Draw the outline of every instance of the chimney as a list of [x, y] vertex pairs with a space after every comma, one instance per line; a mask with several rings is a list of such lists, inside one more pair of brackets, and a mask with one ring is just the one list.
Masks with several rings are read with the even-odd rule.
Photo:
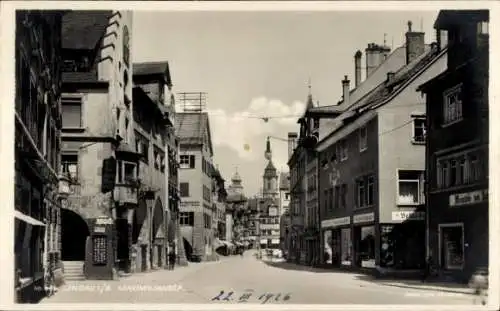
[[350, 90], [350, 80], [348, 80], [347, 74], [342, 81], [343, 95], [343, 101], [344, 105], [348, 105], [350, 104], [349, 100]]
[[357, 88], [361, 82], [361, 62], [362, 52], [358, 50], [355, 54], [354, 58], [355, 60], [355, 87]]
[[290, 159], [294, 151], [296, 146], [296, 142], [298, 135], [296, 132], [289, 132], [288, 135], [288, 159]]
[[425, 41], [424, 43], [425, 33], [423, 32], [416, 32], [412, 31], [412, 22], [408, 20], [408, 30], [406, 34], [406, 63], [408, 64], [410, 63], [424, 53], [425, 49]]
[[365, 50], [366, 66], [366, 80], [370, 76], [377, 67], [384, 62], [390, 52], [390, 48], [385, 46], [381, 46], [374, 43], [369, 43]]

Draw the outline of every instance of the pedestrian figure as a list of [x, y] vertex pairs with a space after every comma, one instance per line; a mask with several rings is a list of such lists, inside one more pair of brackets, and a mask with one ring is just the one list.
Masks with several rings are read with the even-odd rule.
[[176, 258], [176, 255], [174, 251], [172, 250], [169, 254], [169, 270], [174, 270]]
[[487, 301], [487, 293], [489, 285], [488, 282], [488, 271], [485, 269], [479, 269], [472, 277], [469, 283], [469, 287], [473, 289], [475, 296], [474, 301], [474, 305], [479, 299], [479, 301], [482, 305], [486, 305]]

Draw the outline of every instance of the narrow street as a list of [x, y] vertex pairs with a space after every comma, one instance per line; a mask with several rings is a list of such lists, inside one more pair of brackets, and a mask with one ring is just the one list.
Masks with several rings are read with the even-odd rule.
[[[472, 304], [473, 298], [466, 289], [438, 288], [417, 284], [412, 285], [397, 283], [398, 284], [369, 280], [360, 274], [318, 270], [287, 263], [265, 262], [255, 259], [252, 251], [248, 251], [243, 257], [235, 256], [222, 259], [216, 262], [192, 263], [187, 267], [181, 267], [173, 271], [162, 270], [134, 275], [115, 281], [82, 281], [67, 284], [53, 296], [45, 299], [40, 303], [213, 303], [241, 303], [239, 298], [246, 293], [252, 293], [246, 303], [289, 304], [453, 304], [457, 305]], [[224, 291], [219, 300], [213, 299]], [[224, 300], [231, 291], [228, 300]]]

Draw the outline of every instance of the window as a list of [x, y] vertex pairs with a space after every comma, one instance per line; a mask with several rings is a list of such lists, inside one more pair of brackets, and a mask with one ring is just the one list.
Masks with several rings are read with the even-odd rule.
[[454, 123], [460, 121], [462, 118], [462, 108], [461, 85], [459, 85], [445, 92], [444, 96], [443, 113], [443, 125]]
[[136, 165], [131, 163], [124, 163], [124, 172], [125, 182], [134, 182], [136, 179]]
[[183, 197], [189, 197], [189, 183], [182, 182], [181, 184], [180, 182], [180, 196]]
[[477, 24], [477, 30], [478, 34], [483, 35], [488, 35], [489, 33], [489, 22], [487, 21], [482, 21]]
[[136, 169], [137, 167], [135, 163], [128, 162], [122, 161], [117, 161], [117, 183], [132, 183], [136, 181], [137, 181], [137, 173]]
[[369, 206], [374, 204], [374, 178], [373, 176], [369, 176], [367, 182], [367, 205], [369, 205]]
[[357, 190], [355, 194], [356, 206], [359, 208], [367, 207], [374, 204], [374, 178], [372, 175], [369, 175], [358, 178], [356, 182], [356, 186]]
[[333, 190], [334, 192], [333, 188], [330, 188], [328, 191], [328, 203], [329, 209], [333, 209], [334, 206], [333, 205], [334, 195]]
[[78, 178], [78, 155], [74, 154], [62, 154], [61, 157], [61, 165], [62, 173], [66, 174], [73, 180], [77, 180]]
[[62, 128], [83, 128], [82, 115], [82, 102], [80, 98], [63, 98], [61, 102], [62, 108]]
[[187, 168], [191, 169], [195, 168], [195, 155], [181, 155], [180, 158], [180, 168], [187, 169]]
[[339, 208], [340, 204], [340, 186], [335, 186], [334, 191], [334, 208], [337, 209]]
[[398, 205], [413, 205], [421, 203], [421, 179], [423, 172], [419, 171], [402, 171], [402, 170], [398, 172]]
[[480, 181], [486, 177], [484, 173], [486, 172], [481, 165], [485, 163], [485, 156], [478, 150], [474, 150], [463, 153], [457, 155], [453, 155], [443, 159], [438, 159], [437, 164], [437, 177], [436, 184], [438, 188], [443, 188], [453, 186], [458, 186], [466, 184], [473, 183]]
[[179, 215], [179, 225], [184, 226], [193, 226], [194, 224], [194, 212], [180, 212]]
[[344, 138], [343, 140], [339, 141], [338, 147], [338, 151], [340, 155], [340, 160], [343, 161], [347, 159], [348, 157], [348, 149], [347, 142]]
[[347, 192], [347, 184], [342, 184], [341, 187], [341, 200], [340, 207], [342, 208], [346, 208], [347, 204], [346, 202]]
[[360, 152], [361, 152], [367, 149], [368, 142], [367, 137], [367, 127], [365, 126], [359, 129], [359, 148]]
[[423, 143], [425, 142], [426, 134], [426, 130], [425, 126], [426, 124], [426, 120], [427, 119], [419, 117], [421, 118], [414, 118], [413, 123], [413, 142], [416, 143]]
[[135, 138], [136, 151], [141, 155], [141, 159], [143, 162], [147, 164], [149, 159], [149, 144], [148, 140], [141, 135], [141, 134], [136, 131], [135, 134]]
[[128, 134], [129, 126], [129, 119], [127, 118], [125, 118], [125, 130], [124, 137], [126, 142], [128, 142], [128, 138], [129, 132]]

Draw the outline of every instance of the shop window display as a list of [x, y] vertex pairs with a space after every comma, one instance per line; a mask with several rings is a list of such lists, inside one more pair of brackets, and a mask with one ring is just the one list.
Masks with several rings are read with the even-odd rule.
[[345, 229], [341, 229], [341, 264], [344, 265], [351, 265], [352, 259], [352, 246], [351, 233], [351, 229], [349, 228], [343, 228]]
[[359, 245], [359, 254], [361, 262], [361, 266], [371, 268], [375, 267], [375, 230], [374, 226], [368, 226], [366, 227], [361, 227], [361, 239]]
[[326, 264], [332, 264], [332, 231], [328, 230], [324, 232], [324, 260]]
[[463, 242], [463, 228], [460, 226], [451, 226], [447, 227], [441, 227], [441, 260], [442, 266], [446, 269], [461, 269], [464, 263]]
[[380, 265], [383, 267], [393, 267], [395, 264], [395, 242], [393, 237], [391, 233], [394, 227], [393, 225], [389, 225], [381, 227], [381, 248]]

